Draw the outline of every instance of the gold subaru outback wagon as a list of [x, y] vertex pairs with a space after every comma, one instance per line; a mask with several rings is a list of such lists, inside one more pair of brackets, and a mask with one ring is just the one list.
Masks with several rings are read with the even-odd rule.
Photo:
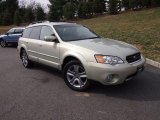
[[144, 70], [145, 59], [138, 49], [131, 45], [120, 41], [110, 39], [106, 39], [101, 37], [86, 27], [78, 24], [73, 23], [57, 22], [44, 22], [32, 24], [27, 27], [23, 33], [22, 37], [19, 39], [18, 48], [22, 62], [25, 68], [30, 68], [33, 64], [33, 62], [38, 62], [58, 69], [62, 71], [63, 73], [65, 83], [72, 89], [78, 91], [83, 91], [87, 89], [89, 85], [91, 80], [97, 81], [105, 85], [115, 85], [120, 84], [131, 79], [140, 72]]

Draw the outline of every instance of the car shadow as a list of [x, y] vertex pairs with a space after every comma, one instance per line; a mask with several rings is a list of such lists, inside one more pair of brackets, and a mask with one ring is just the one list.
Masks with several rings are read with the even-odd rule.
[[[157, 69], [150, 66], [147, 66], [145, 71], [137, 76], [136, 78], [130, 81], [126, 82], [123, 84], [115, 86], [106, 86], [96, 83], [93, 84], [91, 88], [90, 88], [88, 92], [90, 93], [97, 94], [104, 94], [107, 96], [123, 99], [126, 99], [138, 101], [159, 101], [160, 99], [160, 70]], [[153, 69], [155, 70], [152, 70]]]
[[17, 48], [17, 45], [13, 44], [7, 44], [9, 45], [5, 48]]
[[[48, 73], [55, 76], [56, 77], [61, 78], [63, 80], [62, 74], [61, 71], [60, 71], [56, 69], [42, 64], [36, 63], [34, 63], [34, 65], [31, 70], [34, 71], [42, 71], [46, 73]], [[48, 83], [52, 80], [54, 79], [51, 78], [50, 77], [45, 75], [45, 76], [41, 78], [39, 77], [32, 77], [32, 79], [33, 79], [40, 82], [45, 84]], [[55, 80], [56, 80], [55, 78], [54, 81]]]
[[[143, 73], [140, 74], [135, 78], [134, 79], [124, 83], [124, 84], [113, 86], [106, 86], [96, 82], [92, 82], [91, 87], [85, 92], [92, 94], [103, 94], [107, 96], [123, 99], [126, 99], [138, 101], [159, 101], [160, 99], [160, 70], [147, 65], [147, 66]], [[35, 64], [34, 70], [41, 70], [47, 72], [63, 79], [63, 77], [61, 71], [58, 70], [50, 67], [39, 64]]]
[[36, 70], [40, 70], [54, 75], [55, 76], [62, 78], [63, 78], [62, 73], [62, 72], [57, 69], [56, 69], [52, 67], [41, 64], [37, 63], [34, 63], [34, 67], [31, 69]]

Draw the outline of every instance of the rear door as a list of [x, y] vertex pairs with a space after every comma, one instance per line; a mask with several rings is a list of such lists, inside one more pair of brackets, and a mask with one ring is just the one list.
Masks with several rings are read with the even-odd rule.
[[41, 57], [40, 50], [40, 48], [41, 42], [39, 38], [40, 38], [41, 26], [37, 26], [35, 27], [31, 27], [30, 30], [31, 28], [31, 32], [29, 37], [30, 38], [26, 40], [27, 47], [28, 51], [29, 58], [30, 58], [35, 61], [39, 60], [37, 59]]

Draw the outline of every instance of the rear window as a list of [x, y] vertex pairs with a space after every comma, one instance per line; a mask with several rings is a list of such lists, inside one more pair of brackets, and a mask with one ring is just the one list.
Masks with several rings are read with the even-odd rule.
[[24, 30], [23, 35], [22, 37], [25, 38], [29, 38], [31, 31], [32, 33], [32, 28], [28, 28]]

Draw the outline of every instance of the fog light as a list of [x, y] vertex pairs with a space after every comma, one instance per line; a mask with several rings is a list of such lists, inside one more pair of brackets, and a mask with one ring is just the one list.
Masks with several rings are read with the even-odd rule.
[[113, 79], [113, 75], [111, 74], [109, 75], [108, 75], [106, 79], [108, 81], [106, 82], [111, 82]]

